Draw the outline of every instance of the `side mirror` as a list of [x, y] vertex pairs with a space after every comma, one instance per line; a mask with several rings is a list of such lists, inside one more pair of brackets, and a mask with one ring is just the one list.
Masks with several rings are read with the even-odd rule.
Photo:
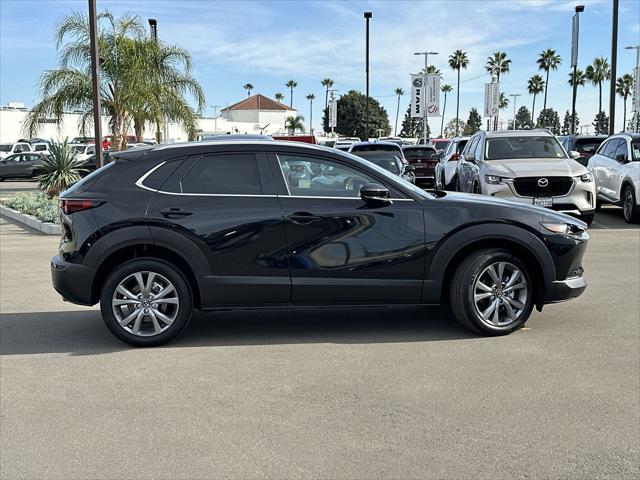
[[415, 172], [415, 166], [413, 165], [406, 165], [405, 168], [405, 172]]
[[464, 160], [471, 163], [475, 163], [475, 157], [474, 155], [470, 153], [466, 153], [465, 155], [464, 153]]
[[430, 158], [433, 160], [440, 160], [442, 156], [438, 153], [432, 153]]
[[360, 195], [362, 199], [366, 202], [389, 202], [389, 198], [390, 194], [388, 189], [380, 184], [372, 183], [367, 183], [361, 187], [360, 191]]
[[570, 151], [569, 153], [569, 157], [572, 159], [576, 160], [581, 157], [581, 154], [577, 151]]
[[616, 154], [615, 160], [620, 163], [627, 163], [627, 159], [625, 154], [618, 154], [617, 156]]

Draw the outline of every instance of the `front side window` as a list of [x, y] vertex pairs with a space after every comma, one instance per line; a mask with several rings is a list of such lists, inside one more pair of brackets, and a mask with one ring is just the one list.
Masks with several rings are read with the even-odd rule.
[[203, 155], [180, 181], [181, 192], [187, 194], [203, 194], [260, 195], [263, 191], [256, 154], [244, 153], [240, 154]]
[[633, 140], [632, 143], [632, 160], [635, 161], [640, 161], [640, 140]]
[[545, 136], [515, 136], [511, 137], [501, 137], [487, 139], [485, 143], [485, 160], [516, 159], [545, 158], [567, 158], [564, 151], [555, 137]]
[[379, 183], [366, 174], [331, 160], [303, 156], [285, 155], [277, 155], [289, 192], [293, 196], [334, 197], [359, 198], [361, 186], [370, 183]]
[[625, 160], [629, 159], [627, 147], [627, 142], [623, 139], [621, 139], [612, 158], [617, 159], [622, 156], [624, 157], [624, 161]]
[[615, 138], [614, 138], [605, 143], [600, 153], [602, 155], [609, 158], [614, 158], [614, 155], [617, 148], [619, 144], [619, 139]]

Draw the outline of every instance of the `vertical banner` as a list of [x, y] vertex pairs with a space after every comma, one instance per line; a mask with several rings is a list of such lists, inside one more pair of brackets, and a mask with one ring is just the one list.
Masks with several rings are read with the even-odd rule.
[[328, 110], [328, 126], [331, 127], [336, 127], [337, 125], [337, 102], [334, 97], [329, 101]]
[[634, 77], [633, 100], [632, 104], [636, 113], [640, 112], [640, 66], [634, 68]]
[[411, 118], [420, 118], [424, 117], [423, 108], [424, 110], [424, 100], [425, 96], [424, 91], [424, 80], [423, 75], [419, 74], [411, 74]]
[[484, 111], [484, 117], [493, 117], [497, 116], [499, 108], [499, 82], [493, 82], [485, 84]]
[[439, 108], [440, 104], [440, 76], [436, 74], [428, 74], [426, 82], [426, 109], [428, 117], [440, 117], [440, 112]]
[[573, 17], [572, 28], [572, 35], [571, 58], [571, 67], [577, 66], [578, 60], [578, 46], [579, 28], [579, 24], [578, 13], [575, 13]]

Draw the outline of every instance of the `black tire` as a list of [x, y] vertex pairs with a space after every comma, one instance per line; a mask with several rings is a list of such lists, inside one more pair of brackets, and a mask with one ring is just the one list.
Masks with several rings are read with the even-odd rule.
[[581, 215], [579, 218], [589, 226], [593, 223], [595, 216], [595, 214], [584, 214], [586, 215]]
[[[485, 249], [473, 253], [464, 259], [457, 268], [452, 279], [450, 287], [450, 303], [455, 316], [459, 323], [465, 327], [485, 336], [498, 336], [508, 334], [522, 327], [528, 319], [534, 306], [534, 283], [527, 267], [521, 260], [508, 251], [500, 249]], [[498, 262], [506, 262], [518, 268], [526, 280], [526, 299], [522, 302], [523, 306], [513, 322], [498, 326], [488, 324], [480, 315], [474, 299], [474, 289], [479, 276], [490, 266]], [[503, 310], [502, 301], [497, 308]], [[494, 301], [492, 296], [488, 301]]]
[[595, 208], [596, 212], [599, 212], [601, 209], [603, 205], [603, 202], [599, 200], [596, 200], [596, 206]]
[[622, 202], [624, 218], [626, 222], [631, 224], [636, 223], [640, 223], [640, 208], [637, 207], [634, 189], [632, 185], [627, 184], [623, 190]]
[[[151, 258], [142, 258], [129, 261], [117, 268], [107, 277], [101, 292], [100, 304], [103, 320], [111, 332], [118, 338], [124, 342], [137, 347], [148, 347], [161, 345], [177, 337], [187, 326], [192, 313], [193, 297], [190, 285], [182, 273], [169, 263]], [[122, 281], [136, 272], [153, 272], [167, 279], [174, 287], [176, 296], [179, 302], [175, 319], [160, 333], [147, 336], [137, 335], [126, 330], [118, 321], [112, 307], [112, 300], [116, 289]], [[134, 294], [139, 293], [132, 290]]]
[[473, 188], [473, 193], [476, 194], [482, 194], [479, 184], [476, 182], [475, 181]]

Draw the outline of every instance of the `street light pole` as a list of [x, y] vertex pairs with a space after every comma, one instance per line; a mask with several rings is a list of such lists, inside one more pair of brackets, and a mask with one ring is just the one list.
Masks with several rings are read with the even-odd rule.
[[577, 5], [575, 8], [575, 13], [573, 19], [572, 51], [573, 82], [572, 89], [572, 107], [571, 130], [572, 134], [576, 135], [576, 115], [577, 79], [578, 48], [579, 30], [579, 13], [583, 12], [585, 7], [582, 5]]
[[366, 126], [365, 130], [366, 142], [369, 138], [369, 22], [372, 17], [372, 12], [364, 12], [364, 16], [366, 23]]
[[521, 96], [521, 94], [510, 94], [511, 97], [513, 97], [514, 116], [513, 123], [513, 130], [516, 130], [516, 103], [517, 97]]
[[88, 0], [89, 19], [90, 41], [91, 67], [93, 103], [94, 136], [95, 146], [96, 165], [99, 167], [103, 166], [101, 120], [102, 122], [100, 98], [99, 61], [98, 49], [96, 4], [96, 0]]
[[[425, 62], [423, 79], [423, 83], [424, 95], [421, 97], [425, 99], [425, 105], [426, 103], [427, 73], [428, 65], [428, 55], [437, 55], [439, 52], [427, 51], [423, 52], [415, 52], [414, 55], [424, 55]], [[423, 142], [426, 146], [427, 140], [427, 134], [428, 122], [426, 108], [423, 108]]]
[[[635, 120], [634, 131], [636, 132], [640, 131], [639, 122], [640, 124], [640, 98], [638, 98], [640, 95], [640, 45], [636, 45], [632, 46], [626, 46], [625, 49], [630, 50], [636, 49], [636, 66], [634, 72], [634, 106]], [[623, 125], [623, 131], [627, 127]]]
[[616, 88], [617, 52], [618, 28], [618, 22], [619, 0], [613, 0], [612, 30], [611, 53], [611, 79], [610, 86], [609, 131], [609, 135], [614, 135], [615, 114]]

